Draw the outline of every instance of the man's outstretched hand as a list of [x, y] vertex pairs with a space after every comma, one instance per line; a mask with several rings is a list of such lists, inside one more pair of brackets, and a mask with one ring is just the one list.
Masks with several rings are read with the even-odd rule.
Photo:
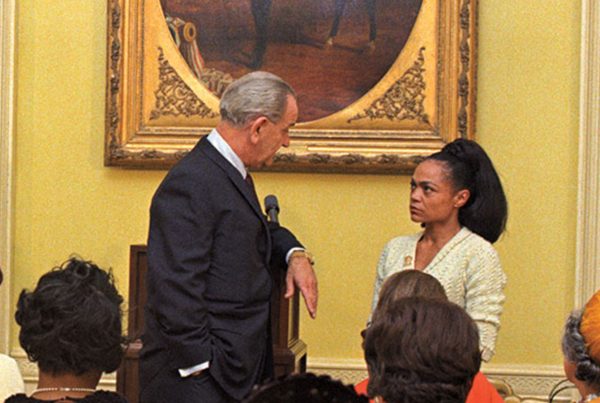
[[285, 297], [289, 298], [293, 297], [296, 287], [299, 289], [305, 301], [306, 307], [312, 319], [316, 318], [318, 299], [318, 287], [316, 275], [312, 266], [308, 258], [303, 256], [293, 256], [288, 263], [288, 268], [286, 278], [286, 290]]

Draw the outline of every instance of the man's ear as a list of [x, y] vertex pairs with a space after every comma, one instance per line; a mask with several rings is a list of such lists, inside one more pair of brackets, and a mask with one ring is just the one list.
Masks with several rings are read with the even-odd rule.
[[462, 189], [458, 191], [454, 197], [454, 205], [456, 208], [460, 208], [464, 206], [468, 201], [470, 197], [470, 191], [467, 189]]
[[259, 140], [260, 136], [260, 131], [263, 126], [267, 123], [268, 119], [264, 116], [260, 116], [253, 121], [250, 126], [250, 139], [252, 143], [252, 144], [256, 144]]

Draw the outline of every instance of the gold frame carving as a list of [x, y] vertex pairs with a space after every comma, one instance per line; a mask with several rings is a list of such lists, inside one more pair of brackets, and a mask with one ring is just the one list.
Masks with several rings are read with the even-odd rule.
[[[291, 147], [280, 150], [269, 170], [289, 171], [363, 173], [409, 173], [422, 158], [458, 137], [474, 138], [475, 126], [477, 0], [423, 0], [420, 12], [406, 44], [385, 76], [358, 100], [341, 110], [323, 118], [297, 124], [291, 134]], [[206, 134], [218, 121], [218, 98], [195, 77], [172, 40], [165, 23], [159, 0], [108, 0], [108, 13], [105, 165], [135, 168], [168, 168], [189, 151], [202, 135]]]

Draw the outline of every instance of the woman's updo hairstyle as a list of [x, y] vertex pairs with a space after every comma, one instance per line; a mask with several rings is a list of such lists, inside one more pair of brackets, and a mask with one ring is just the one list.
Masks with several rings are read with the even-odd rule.
[[368, 395], [372, 397], [381, 396], [386, 403], [464, 402], [471, 388], [473, 379], [480, 369], [481, 361], [478, 330], [472, 318], [459, 306], [448, 301], [424, 297], [408, 297], [396, 300], [385, 310], [378, 312], [371, 324], [363, 333], [363, 350], [369, 373]]
[[393, 274], [386, 279], [383, 284], [380, 291], [377, 306], [372, 315], [372, 321], [374, 321], [377, 315], [388, 310], [400, 299], [410, 297], [419, 297], [436, 299], [444, 301], [448, 300], [445, 290], [442, 285], [436, 278], [429, 274], [418, 270], [403, 270]]
[[600, 389], [600, 291], [597, 291], [587, 303], [583, 310], [575, 311], [571, 314], [567, 320], [562, 341], [562, 347], [563, 353], [568, 360], [575, 365], [575, 377], [579, 380], [596, 389]]
[[498, 175], [491, 161], [483, 149], [474, 141], [463, 139], [458, 139], [446, 145], [441, 151], [428, 156], [426, 160], [442, 161], [445, 165], [450, 179], [456, 190], [468, 189], [470, 193], [469, 201], [459, 210], [459, 223], [468, 228], [493, 244], [504, 231], [507, 218], [507, 201]]
[[15, 316], [16, 321], [20, 326], [19, 340], [30, 361], [37, 362], [40, 370], [54, 374], [71, 374], [80, 375], [90, 371], [112, 372], [117, 369], [123, 356], [122, 315], [121, 306], [123, 299], [116, 289], [112, 274], [101, 269], [91, 262], [73, 257], [61, 265], [44, 274], [33, 291], [23, 290], [20, 295]]

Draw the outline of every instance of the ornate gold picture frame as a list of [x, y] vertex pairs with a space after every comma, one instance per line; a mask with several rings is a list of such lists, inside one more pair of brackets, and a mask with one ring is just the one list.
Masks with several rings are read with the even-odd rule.
[[[108, 42], [105, 153], [105, 165], [138, 168], [168, 168], [189, 151], [198, 140], [215, 126], [219, 118], [219, 95], [230, 81], [253, 69], [272, 71], [291, 83], [299, 94], [300, 120], [291, 133], [291, 146], [279, 151], [270, 170], [281, 171], [384, 173], [410, 172], [420, 159], [458, 137], [473, 138], [475, 117], [477, 0], [413, 0], [412, 10], [400, 9], [401, 0], [377, 0], [377, 14], [362, 15], [362, 2], [349, 2], [344, 13], [336, 13], [341, 0], [294, 0], [268, 1], [268, 43], [257, 62], [259, 23], [250, 0], [226, 0], [210, 3], [210, 15], [202, 9], [202, 0], [195, 1], [188, 14], [170, 15], [185, 10], [187, 0], [108, 0]], [[342, 17], [336, 37], [329, 29], [334, 14]], [[406, 33], [391, 47], [396, 27]], [[335, 70], [327, 64], [333, 60], [337, 63]], [[283, 65], [288, 59], [293, 67]], [[377, 32], [374, 37], [375, 15]]]

